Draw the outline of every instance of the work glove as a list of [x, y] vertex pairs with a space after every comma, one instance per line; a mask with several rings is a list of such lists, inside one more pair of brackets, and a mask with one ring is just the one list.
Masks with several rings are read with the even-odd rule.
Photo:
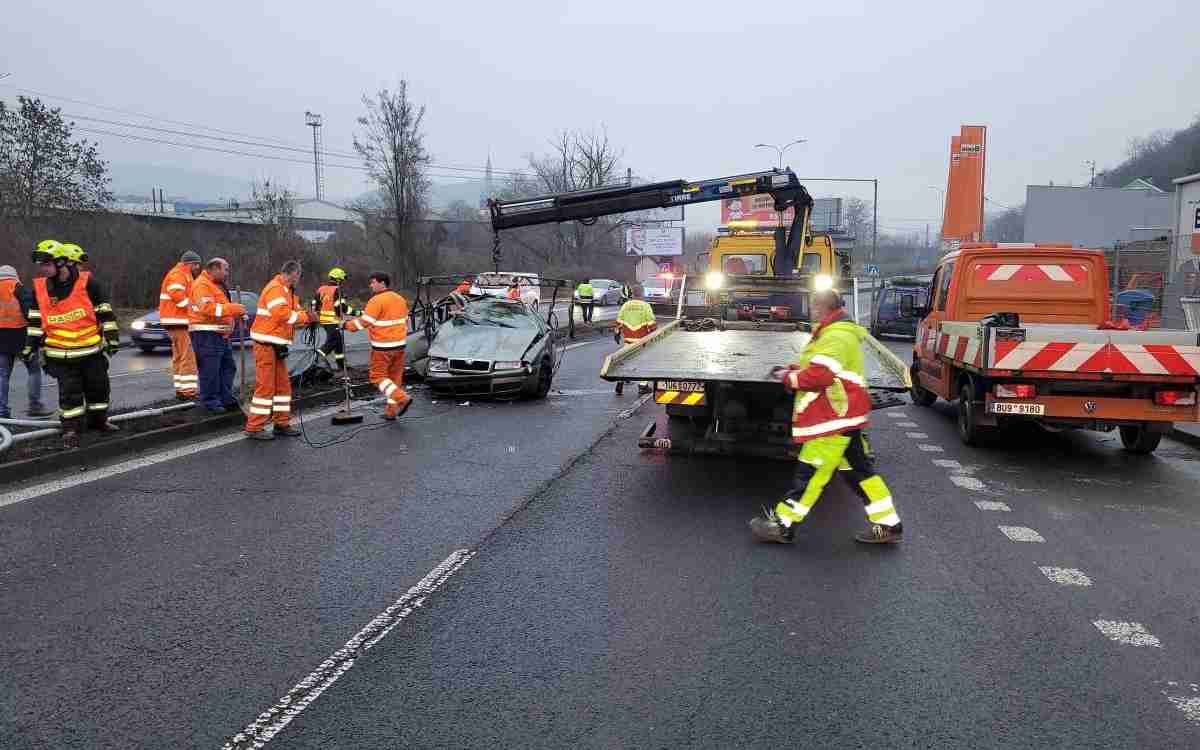
[[288, 347], [285, 345], [274, 345], [274, 349], [276, 354], [276, 358], [281, 361], [286, 359], [289, 353]]
[[614, 330], [614, 335], [613, 337], [615, 342], [619, 345], [621, 344], [621, 338], [619, 330]]
[[783, 382], [786, 375], [789, 370], [789, 368], [785, 366], [776, 366], [771, 369], [769, 376], [771, 379], [777, 382]]

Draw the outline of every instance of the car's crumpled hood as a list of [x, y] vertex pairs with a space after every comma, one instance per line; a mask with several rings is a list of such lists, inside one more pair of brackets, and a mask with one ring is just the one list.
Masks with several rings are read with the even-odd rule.
[[537, 331], [530, 329], [517, 329], [483, 325], [462, 324], [457, 326], [452, 322], [448, 322], [439, 329], [428, 356], [459, 359], [492, 360], [520, 360], [535, 338]]

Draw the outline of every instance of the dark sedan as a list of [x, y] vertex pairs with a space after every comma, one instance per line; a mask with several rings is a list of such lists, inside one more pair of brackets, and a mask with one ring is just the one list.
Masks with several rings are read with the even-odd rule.
[[[159, 347], [170, 348], [170, 340], [166, 331], [159, 322], [159, 314], [157, 310], [153, 310], [136, 319], [131, 325], [131, 338], [134, 345], [148, 353]], [[249, 338], [249, 327], [253, 322], [257, 305], [258, 294], [242, 290], [239, 301], [247, 308], [248, 322], [237, 321], [230, 342], [239, 345]]]

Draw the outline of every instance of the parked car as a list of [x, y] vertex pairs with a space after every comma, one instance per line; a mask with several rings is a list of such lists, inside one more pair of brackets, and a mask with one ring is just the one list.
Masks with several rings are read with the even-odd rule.
[[[595, 304], [602, 306], [619, 304], [621, 297], [621, 284], [615, 280], [607, 279], [590, 279], [589, 282], [593, 288], [593, 297]], [[574, 294], [575, 302], [579, 302], [579, 295], [577, 289]]]
[[506, 299], [484, 298], [473, 301], [441, 326], [430, 344], [425, 380], [435, 395], [480, 396], [510, 399], [521, 397], [544, 398], [550, 390], [556, 364], [549, 325], [527, 305]]
[[[131, 337], [133, 344], [148, 354], [159, 347], [170, 348], [170, 340], [166, 331], [159, 322], [159, 314], [157, 310], [153, 310], [136, 319], [131, 325]], [[241, 344], [249, 339], [249, 327], [253, 322], [257, 306], [258, 294], [242, 290], [238, 301], [247, 308], [248, 322], [236, 321], [231, 343]]]
[[538, 273], [514, 272], [490, 272], [478, 274], [469, 292], [470, 295], [506, 298], [508, 289], [513, 278], [517, 277], [521, 301], [531, 308], [536, 311], [540, 303], [540, 281]]
[[919, 311], [926, 307], [929, 287], [932, 276], [926, 277], [899, 277], [886, 280], [875, 290], [872, 300], [870, 329], [872, 336], [891, 335], [914, 337], [920, 318]]

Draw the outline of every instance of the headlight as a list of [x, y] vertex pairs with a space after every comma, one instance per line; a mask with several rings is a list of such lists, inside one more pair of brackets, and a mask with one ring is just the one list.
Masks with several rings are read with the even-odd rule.
[[818, 274], [814, 279], [813, 285], [814, 291], [826, 291], [833, 288], [833, 280], [830, 275], [822, 274]]
[[431, 357], [428, 368], [430, 372], [448, 372], [448, 359], [445, 358]]
[[724, 274], [720, 272], [715, 271], [711, 272], [708, 272], [705, 277], [706, 289], [719, 289], [723, 287], [724, 281]]
[[137, 320], [131, 324], [131, 328], [134, 330], [140, 331], [144, 330], [146, 326], [145, 322], [141, 320]]
[[522, 368], [523, 364], [521, 361], [496, 361], [494, 365], [494, 370], [517, 370]]

